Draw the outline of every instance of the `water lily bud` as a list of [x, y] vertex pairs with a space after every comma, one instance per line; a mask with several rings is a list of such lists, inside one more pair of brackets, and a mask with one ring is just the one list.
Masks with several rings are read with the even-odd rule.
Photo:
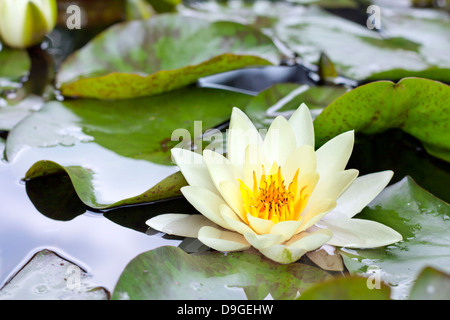
[[0, 0], [0, 37], [3, 43], [11, 47], [18, 48], [24, 48], [32, 46], [39, 43], [47, 33], [51, 32], [55, 26], [57, 15], [57, 5], [56, 0]]

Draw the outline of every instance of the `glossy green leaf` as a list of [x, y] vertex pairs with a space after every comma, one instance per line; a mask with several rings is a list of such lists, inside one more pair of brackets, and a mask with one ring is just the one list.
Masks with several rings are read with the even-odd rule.
[[411, 300], [450, 300], [450, 275], [430, 267], [427, 267], [420, 273], [411, 291], [409, 298]]
[[186, 184], [181, 175], [175, 174], [178, 170], [171, 160], [170, 149], [176, 146], [202, 148], [210, 143], [201, 136], [207, 130], [228, 121], [233, 106], [243, 108], [251, 96], [223, 90], [202, 88], [185, 88], [173, 92], [128, 100], [107, 101], [86, 99], [48, 102], [39, 110], [18, 124], [9, 134], [6, 144], [6, 154], [9, 162], [23, 162], [25, 177], [27, 179], [64, 171], [68, 174], [78, 195], [85, 204], [94, 208], [101, 208], [147, 202], [178, 196], [180, 187]]
[[180, 0], [144, 0], [147, 2], [152, 6], [157, 13], [172, 12], [176, 11], [176, 7], [183, 1]]
[[[381, 30], [370, 30], [367, 26], [368, 16], [366, 12], [367, 7], [361, 6], [351, 11], [335, 10], [332, 15], [333, 9], [345, 7], [351, 8], [356, 3], [333, 1], [264, 1], [260, 2], [234, 1], [232, 7], [226, 2], [209, 1], [192, 4], [193, 8], [180, 10], [186, 14], [205, 16], [211, 19], [238, 21], [257, 27], [282, 43], [288, 56], [298, 55], [303, 63], [314, 65], [318, 64], [321, 54], [325, 53], [332, 61], [339, 75], [356, 80], [366, 80], [385, 79], [396, 80], [412, 76], [429, 78], [449, 82], [450, 59], [447, 53], [450, 49], [447, 32], [449, 25], [447, 13], [440, 10], [424, 9], [419, 10], [391, 4], [387, 2], [379, 5], [381, 12]], [[324, 11], [319, 6], [325, 7], [330, 10]], [[347, 18], [338, 16], [339, 13]], [[360, 23], [348, 20], [353, 19]]]
[[4, 287], [0, 291], [0, 300], [108, 300], [108, 291], [98, 286], [90, 280], [89, 274], [73, 263], [59, 256], [53, 252], [45, 249], [36, 253]]
[[243, 108], [252, 96], [223, 90], [192, 87], [158, 95], [125, 100], [105, 101], [90, 99], [84, 99], [48, 102], [37, 112], [23, 121], [11, 131], [7, 143], [7, 157], [11, 162], [21, 150], [31, 147], [70, 146], [80, 142], [93, 142], [124, 157], [145, 160], [164, 165], [172, 165], [170, 153], [171, 148], [184, 142], [186, 147], [200, 139], [203, 132], [208, 129], [225, 122], [229, 119], [233, 106]]
[[15, 88], [20, 87], [20, 83], [21, 78], [27, 76], [30, 70], [31, 66], [31, 60], [26, 50], [13, 49], [3, 46], [0, 42], [0, 89], [5, 88]]
[[40, 109], [44, 103], [44, 99], [40, 96], [31, 94], [23, 98], [15, 99], [4, 99], [0, 98], [0, 130], [9, 131], [17, 124], [26, 117], [32, 113]]
[[405, 299], [408, 295], [413, 282], [421, 270], [427, 266], [434, 266], [440, 270], [450, 268], [450, 205], [435, 197], [420, 187], [411, 179], [407, 177], [399, 182], [388, 187], [359, 214], [355, 217], [377, 221], [398, 231], [403, 237], [403, 241], [390, 246], [380, 248], [359, 250], [341, 249], [345, 265], [351, 273], [366, 275], [370, 274], [369, 270], [378, 270], [381, 280], [392, 286], [394, 299]]
[[306, 290], [297, 300], [390, 300], [390, 290], [388, 286], [380, 283], [378, 288], [373, 286], [370, 278], [359, 277], [355, 276], [348, 277], [340, 277], [314, 285], [314, 286]]
[[205, 20], [173, 14], [161, 14], [146, 20], [137, 20], [115, 25], [98, 36], [64, 62], [57, 75], [57, 84], [63, 95], [70, 96], [102, 98], [112, 99], [136, 97], [174, 90], [195, 82], [198, 78], [217, 73], [250, 66], [277, 64], [279, 60], [278, 50], [270, 38], [254, 28], [232, 22], [217, 22], [211, 23]]
[[112, 299], [129, 299], [133, 300], [156, 299], [179, 299], [183, 300], [214, 299], [239, 299], [260, 300], [269, 296], [275, 299], [294, 299], [312, 284], [322, 281], [332, 279], [331, 275], [320, 269], [300, 263], [281, 265], [265, 258], [261, 254], [246, 252], [240, 252], [224, 254], [215, 251], [197, 255], [190, 255], [175, 247], [162, 247], [146, 252], [138, 256], [129, 263], [122, 274], [114, 290]]
[[94, 174], [91, 169], [78, 166], [69, 166], [63, 167], [54, 162], [44, 160], [35, 163], [25, 174], [24, 180], [31, 180], [40, 177], [54, 174], [64, 172], [68, 175], [78, 196], [83, 203], [91, 208], [100, 209], [105, 209], [114, 207], [130, 205], [140, 203], [148, 203], [164, 199], [181, 196], [180, 188], [188, 184], [187, 183], [181, 173], [178, 171], [170, 175], [159, 182], [148, 190], [134, 197], [126, 199], [122, 199], [111, 204], [98, 203], [95, 194], [95, 189]]
[[399, 128], [420, 140], [429, 153], [444, 160], [450, 161], [450, 132], [449, 128], [450, 120], [450, 87], [443, 83], [427, 79], [415, 78], [406, 78], [396, 83], [385, 81], [378, 81], [361, 86], [343, 95], [334, 101], [316, 118], [314, 123], [317, 142], [320, 145], [340, 133], [351, 130], [367, 134], [380, 133], [391, 128]]

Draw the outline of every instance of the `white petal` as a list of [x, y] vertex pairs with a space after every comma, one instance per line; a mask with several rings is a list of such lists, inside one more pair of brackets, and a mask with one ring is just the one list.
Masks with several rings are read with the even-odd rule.
[[146, 221], [147, 225], [154, 229], [170, 235], [176, 235], [186, 237], [197, 238], [199, 229], [204, 226], [218, 226], [204, 216], [200, 214], [191, 215], [185, 214], [163, 214], [154, 217]]
[[354, 141], [354, 131], [349, 131], [341, 134], [335, 137], [327, 142], [323, 145], [316, 151], [317, 163], [317, 170], [322, 178], [326, 179], [327, 176], [333, 172], [340, 171], [344, 170], [351, 155], [353, 149]]
[[311, 114], [306, 104], [302, 103], [300, 107], [293, 113], [289, 120], [289, 122], [294, 132], [296, 139], [297, 146], [308, 145], [314, 147], [315, 143], [314, 129]]
[[244, 236], [247, 241], [255, 248], [259, 250], [275, 245], [281, 244], [283, 241], [283, 235], [279, 234], [265, 234], [259, 235], [253, 232], [253, 233], [249, 232], [251, 233], [244, 233]]
[[301, 220], [297, 221], [287, 220], [289, 221], [284, 221], [276, 223], [272, 228], [270, 231], [271, 234], [279, 234], [283, 236], [282, 240], [283, 242], [289, 240], [296, 232], [300, 226], [302, 222]]
[[308, 195], [312, 194], [320, 178], [318, 173], [316, 172], [310, 172], [303, 175], [299, 176], [298, 180], [297, 197], [299, 196], [302, 190], [306, 187], [305, 191]]
[[180, 189], [185, 198], [203, 215], [210, 220], [220, 226], [225, 228], [229, 228], [229, 227], [222, 218], [220, 212], [220, 206], [224, 204], [226, 205], [225, 201], [214, 193], [205, 188], [191, 186], [187, 186]]
[[203, 156], [197, 153], [187, 150], [180, 148], [174, 148], [170, 150], [174, 161], [177, 165], [189, 185], [194, 186], [202, 187], [219, 194], [217, 190], [210, 177], [209, 172], [203, 161]]
[[259, 145], [262, 144], [262, 138], [250, 119], [249, 119], [247, 115], [237, 108], [233, 108], [231, 116], [229, 128], [227, 132], [227, 157], [233, 164], [241, 166], [244, 162], [244, 153], [248, 145], [251, 144]]
[[221, 194], [224, 199], [233, 210], [240, 216], [242, 220], [245, 220], [244, 216], [246, 215], [243, 205], [243, 201], [239, 186], [229, 181], [221, 181], [219, 188]]
[[248, 186], [252, 187], [254, 182], [253, 177], [254, 172], [258, 181], [261, 176], [262, 172], [262, 166], [268, 168], [272, 165], [267, 158], [262, 147], [252, 144], [247, 146], [245, 153], [245, 162], [243, 167], [243, 171], [244, 177], [243, 182]]
[[331, 231], [324, 229], [312, 233], [308, 233], [304, 232], [294, 237], [283, 245], [276, 245], [262, 249], [259, 251], [269, 258], [277, 262], [285, 264], [294, 262], [301, 258], [306, 252], [310, 251], [315, 250], [327, 242], [332, 236]]
[[333, 237], [327, 244], [349, 248], [372, 248], [389, 245], [402, 240], [401, 234], [389, 227], [375, 221], [359, 219], [329, 219], [320, 221], [318, 226], [330, 229], [333, 233]]
[[286, 244], [289, 247], [293, 247], [302, 248], [308, 251], [315, 250], [323, 245], [329, 241], [332, 237], [332, 230], [326, 229], [320, 229], [313, 232], [303, 232], [291, 238]]
[[270, 233], [270, 231], [275, 224], [273, 221], [259, 218], [255, 217], [248, 213], [247, 216], [248, 221], [250, 226], [253, 230], [259, 234], [266, 234]]
[[229, 181], [239, 186], [238, 179], [242, 177], [237, 167], [226, 158], [222, 155], [216, 152], [209, 150], [204, 150], [203, 157], [205, 163], [208, 170], [210, 176], [217, 190], [220, 190], [220, 183], [224, 181]]
[[276, 262], [283, 264], [287, 264], [292, 263], [300, 259], [300, 258], [308, 251], [302, 248], [291, 247], [287, 247], [284, 245], [276, 245], [261, 249], [260, 252], [268, 258]]
[[339, 214], [340, 216], [344, 216], [348, 218], [351, 218], [361, 211], [366, 206], [384, 189], [391, 179], [393, 175], [392, 171], [388, 170], [388, 171], [377, 172], [358, 177], [344, 193], [338, 198], [336, 207], [326, 218], [331, 218], [335, 215]]
[[271, 163], [275, 162], [282, 167], [290, 154], [296, 147], [296, 140], [295, 135], [291, 127], [286, 119], [281, 116], [277, 116], [274, 120], [270, 126], [267, 134], [264, 139], [264, 147], [265, 153]]
[[299, 177], [309, 173], [316, 171], [316, 155], [313, 147], [307, 145], [303, 145], [293, 150], [287, 159], [283, 167], [281, 167], [283, 176], [287, 184], [291, 182], [298, 168], [299, 170]]
[[207, 246], [216, 250], [224, 252], [231, 251], [237, 251], [244, 250], [250, 248], [250, 244], [247, 242], [243, 236], [235, 232], [227, 231], [223, 231], [213, 227], [204, 227], [200, 229], [198, 235], [198, 239]]
[[336, 204], [336, 201], [332, 199], [322, 199], [313, 205], [308, 205], [305, 209], [301, 216], [303, 219], [302, 223], [298, 229], [297, 233], [305, 230], [312, 226], [321, 219], [328, 214], [331, 210], [335, 208]]
[[320, 178], [310, 198], [310, 203], [314, 203], [319, 200], [323, 198], [332, 199], [336, 199], [340, 197], [350, 186], [358, 176], [358, 170], [352, 169], [348, 169], [348, 170], [333, 172], [325, 179]]
[[221, 207], [220, 205], [220, 212], [223, 219], [232, 230], [237, 232], [241, 234], [248, 233], [254, 233], [254, 232], [247, 224], [242, 221], [231, 208], [226, 205], [222, 205]]

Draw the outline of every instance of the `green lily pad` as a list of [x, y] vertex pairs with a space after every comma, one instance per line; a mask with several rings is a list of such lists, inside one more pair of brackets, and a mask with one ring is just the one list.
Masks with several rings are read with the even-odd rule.
[[450, 275], [439, 271], [435, 269], [430, 267], [426, 267], [419, 275], [411, 292], [409, 298], [411, 300], [450, 300]]
[[180, 144], [180, 139], [188, 140], [180, 134], [186, 133], [191, 141], [181, 141], [190, 146], [208, 129], [228, 121], [233, 106], [243, 108], [251, 97], [245, 94], [216, 89], [192, 87], [158, 95], [125, 100], [106, 101], [91, 99], [84, 99], [48, 102], [37, 112], [23, 121], [11, 131], [8, 137], [6, 150], [7, 160], [12, 161], [21, 150], [29, 148], [46, 148], [59, 145], [71, 146], [79, 142], [93, 142], [124, 157], [149, 161], [164, 165], [172, 165], [170, 149]]
[[398, 80], [402, 78], [411, 76], [431, 78], [436, 80], [449, 81], [450, 60], [447, 53], [450, 49], [448, 45], [448, 36], [446, 31], [449, 27], [449, 21], [446, 13], [435, 10], [420, 11], [404, 8], [399, 9], [382, 7], [381, 12], [383, 33], [376, 32], [364, 26], [336, 16], [316, 7], [310, 7], [291, 19], [280, 19], [272, 28], [274, 35], [278, 38], [291, 50], [297, 53], [306, 63], [315, 64], [319, 61], [320, 53], [324, 51], [334, 64], [338, 73], [343, 76], [356, 80], [366, 80], [385, 79]]
[[54, 173], [67, 172], [80, 199], [87, 205], [94, 208], [102, 208], [161, 200], [179, 195], [179, 188], [186, 183], [171, 160], [170, 148], [180, 145], [201, 149], [209, 141], [204, 141], [202, 134], [209, 129], [228, 121], [233, 106], [242, 108], [252, 96], [223, 90], [193, 87], [162, 94], [128, 100], [119, 100], [111, 101], [86, 99], [48, 102], [41, 109], [22, 121], [9, 133], [6, 145], [6, 155], [9, 162], [24, 162], [25, 180]]
[[56, 82], [63, 95], [111, 99], [128, 98], [160, 93], [176, 89], [195, 82], [198, 78], [217, 73], [245, 67], [278, 64], [280, 56], [278, 50], [270, 38], [254, 28], [233, 22], [209, 22], [205, 20], [173, 14], [161, 14], [146, 20], [137, 20], [115, 25], [99, 35], [63, 63], [56, 77]]
[[9, 131], [17, 124], [26, 117], [32, 113], [38, 110], [44, 104], [44, 100], [42, 97], [32, 94], [31, 94], [18, 101], [0, 98], [0, 130]]
[[449, 82], [450, 60], [447, 53], [449, 49], [447, 32], [449, 25], [447, 13], [441, 10], [425, 9], [418, 10], [405, 7], [396, 7], [387, 2], [379, 5], [381, 9], [381, 32], [369, 29], [366, 24], [367, 15], [361, 3], [358, 8], [353, 8], [351, 16], [360, 22], [359, 24], [326, 11], [319, 7], [326, 7], [332, 11], [344, 7], [351, 8], [356, 2], [342, 3], [335, 1], [291, 1], [287, 3], [282, 1], [273, 2], [267, 1], [253, 3], [246, 1], [234, 1], [232, 6], [227, 2], [208, 1], [193, 4], [190, 8], [181, 8], [181, 13], [200, 16], [206, 16], [210, 19], [238, 21], [258, 28], [283, 44], [287, 56], [297, 54], [304, 63], [315, 65], [319, 62], [321, 54], [325, 53], [334, 64], [339, 75], [358, 81], [387, 79], [394, 80], [412, 76], [429, 78]]
[[317, 284], [303, 293], [297, 300], [390, 300], [390, 287], [380, 283], [378, 288], [372, 287], [371, 280], [363, 277], [353, 276], [348, 277], [340, 277]]
[[243, 299], [256, 300], [263, 299], [268, 296], [280, 300], [294, 299], [306, 289], [315, 283], [331, 279], [331, 275], [318, 268], [299, 263], [287, 265], [281, 265], [265, 258], [261, 254], [246, 252], [240, 252], [225, 254], [211, 251], [200, 255], [190, 255], [175, 247], [162, 247], [146, 252], [138, 256], [129, 263], [122, 274], [113, 292], [112, 299], [129, 299], [134, 300], [157, 299], [174, 299], [181, 300], [216, 299], [220, 300], [233, 299]]
[[24, 180], [31, 180], [40, 177], [65, 172], [69, 177], [77, 194], [82, 202], [89, 207], [97, 209], [105, 209], [114, 207], [130, 205], [140, 203], [146, 203], [174, 197], [181, 196], [180, 188], [188, 184], [187, 183], [181, 173], [178, 171], [170, 175], [142, 194], [127, 199], [123, 199], [110, 204], [99, 203], [95, 197], [94, 174], [90, 169], [79, 166], [69, 166], [63, 167], [54, 162], [44, 160], [36, 163], [29, 169], [25, 175]]
[[394, 245], [375, 249], [353, 250], [343, 248], [340, 251], [343, 256], [345, 265], [352, 274], [367, 275], [369, 270], [378, 270], [381, 280], [392, 286], [394, 299], [403, 299], [407, 297], [411, 287], [421, 270], [427, 266], [432, 266], [440, 270], [450, 270], [450, 205], [435, 197], [420, 187], [411, 179], [407, 177], [399, 182], [388, 187], [361, 212], [355, 217], [377, 221], [394, 229], [402, 235], [404, 240]]
[[338, 134], [350, 130], [368, 134], [380, 133], [391, 128], [399, 128], [418, 139], [422, 142], [426, 150], [432, 155], [450, 162], [450, 132], [449, 128], [450, 118], [450, 87], [443, 83], [427, 79], [415, 78], [404, 78], [396, 84], [389, 81], [378, 81], [361, 86], [343, 95], [331, 103], [314, 121], [317, 144], [321, 145]]
[[108, 292], [104, 288], [98, 287], [90, 281], [88, 274], [74, 263], [64, 259], [51, 251], [44, 249], [35, 254], [31, 260], [0, 290], [0, 300], [108, 300]]
[[6, 89], [17, 88], [21, 86], [20, 83], [21, 78], [27, 76], [30, 70], [31, 66], [31, 60], [26, 50], [13, 49], [6, 47], [2, 47], [0, 42], [0, 89]]

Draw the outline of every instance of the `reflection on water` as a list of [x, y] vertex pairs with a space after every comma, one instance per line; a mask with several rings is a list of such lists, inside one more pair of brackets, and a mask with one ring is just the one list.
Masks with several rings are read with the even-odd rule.
[[[13, 163], [1, 162], [0, 168], [0, 289], [36, 253], [44, 249], [52, 250], [60, 256], [78, 265], [90, 275], [89, 280], [92, 287], [103, 287], [112, 293], [116, 282], [128, 262], [140, 253], [165, 245], [177, 245], [182, 241], [162, 238], [159, 234], [150, 235], [120, 226], [100, 214], [85, 209], [72, 198], [71, 203], [63, 203], [63, 197], [59, 205], [59, 210], [71, 211], [75, 208], [77, 212], [71, 219], [54, 220], [40, 213], [28, 196], [25, 185], [21, 180], [30, 166], [44, 157], [68, 166], [67, 160], [79, 164], [84, 164], [83, 157], [93, 163], [98, 154], [98, 163], [102, 163], [102, 154], [109, 151], [101, 148], [92, 143], [81, 143], [74, 148], [61, 147], [23, 150]], [[116, 197], [127, 197], [129, 192], [137, 194], [152, 186], [152, 181], [167, 173], [159, 168], [155, 178], [155, 169], [150, 169], [151, 163], [124, 159], [112, 162], [108, 169], [116, 171], [114, 176], [105, 171], [100, 171], [97, 184], [104, 193], [101, 199], [105, 200]], [[132, 177], [125, 179], [122, 171], [116, 168], [129, 165], [137, 171], [127, 172]], [[167, 172], [173, 172], [174, 168], [166, 168]], [[44, 196], [38, 193], [33, 196]], [[153, 211], [150, 206], [147, 211]]]

